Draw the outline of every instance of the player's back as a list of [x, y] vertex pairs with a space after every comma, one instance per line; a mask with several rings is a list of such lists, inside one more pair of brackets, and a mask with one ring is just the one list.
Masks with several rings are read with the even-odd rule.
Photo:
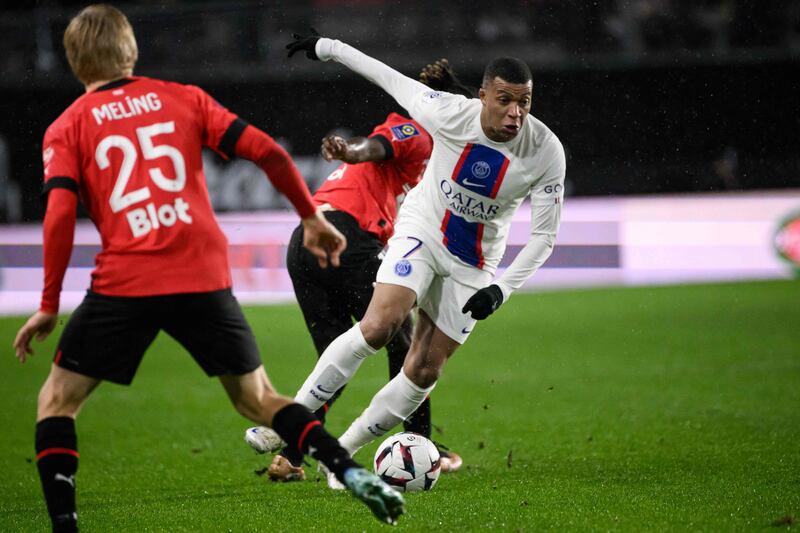
[[227, 243], [214, 217], [203, 174], [201, 153], [203, 144], [218, 149], [226, 130], [237, 117], [215, 102], [199, 88], [142, 77], [131, 77], [110, 83], [82, 96], [49, 127], [44, 140], [45, 188], [52, 178], [65, 177], [77, 181], [81, 200], [101, 234], [102, 248], [96, 259], [97, 267], [92, 275], [92, 290], [107, 295], [134, 296], [209, 291], [229, 287], [231, 283], [227, 259]]

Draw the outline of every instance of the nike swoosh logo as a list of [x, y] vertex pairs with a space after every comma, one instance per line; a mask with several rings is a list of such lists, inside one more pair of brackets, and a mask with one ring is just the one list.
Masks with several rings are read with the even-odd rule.
[[329, 391], [325, 389], [320, 385], [317, 385], [317, 388], [324, 393], [328, 394], [332, 394], [336, 391]]
[[472, 182], [465, 178], [462, 183], [464, 184], [462, 185], [468, 185], [474, 187], [479, 187], [483, 188], [486, 186], [485, 185], [480, 183]]
[[461, 334], [467, 334], [471, 332], [472, 331], [471, 329], [469, 330], [465, 328], [462, 328], [461, 332], [463, 333]]

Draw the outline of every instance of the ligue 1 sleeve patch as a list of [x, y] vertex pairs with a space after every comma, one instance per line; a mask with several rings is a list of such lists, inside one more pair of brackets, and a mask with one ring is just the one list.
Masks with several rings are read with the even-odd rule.
[[392, 134], [395, 140], [401, 141], [411, 137], [419, 135], [419, 131], [414, 125], [410, 124], [402, 124], [391, 128]]

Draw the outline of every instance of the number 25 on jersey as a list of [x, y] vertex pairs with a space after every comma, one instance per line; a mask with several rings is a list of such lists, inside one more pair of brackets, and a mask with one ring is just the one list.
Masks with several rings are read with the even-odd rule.
[[[123, 158], [109, 201], [112, 212], [117, 213], [135, 204], [152, 198], [150, 188], [146, 186], [126, 192], [127, 185], [135, 166], [137, 158], [137, 150], [132, 140], [122, 135], [109, 135], [98, 144], [95, 154], [96, 162], [101, 170], [109, 169], [110, 163], [108, 155], [111, 148], [122, 150]], [[145, 160], [153, 160], [163, 157], [169, 158], [174, 168], [175, 179], [167, 178], [159, 168], [151, 168], [147, 170], [153, 183], [162, 190], [177, 193], [183, 190], [186, 183], [186, 168], [184, 159], [179, 149], [167, 144], [154, 144], [153, 137], [163, 134], [175, 133], [175, 121], [170, 121], [137, 128], [136, 133], [139, 146]], [[180, 197], [176, 197], [174, 204], [167, 203], [157, 207], [154, 202], [150, 202], [144, 207], [132, 209], [125, 214], [134, 237], [141, 237], [162, 226], [170, 227], [179, 221], [188, 224], [192, 224], [192, 217], [188, 214], [189, 204]]]

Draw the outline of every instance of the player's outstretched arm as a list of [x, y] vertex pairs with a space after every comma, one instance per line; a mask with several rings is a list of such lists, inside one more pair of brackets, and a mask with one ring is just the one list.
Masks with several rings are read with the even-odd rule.
[[382, 161], [387, 159], [387, 150], [383, 143], [375, 138], [357, 137], [346, 140], [342, 137], [333, 135], [323, 138], [321, 148], [321, 154], [326, 161], [339, 160], [349, 164], [353, 164], [371, 161]]
[[17, 333], [13, 345], [16, 357], [24, 363], [28, 355], [35, 354], [30, 344], [34, 338], [40, 342], [46, 339], [56, 326], [61, 288], [72, 250], [77, 206], [77, 193], [63, 188], [54, 188], [48, 193], [43, 232], [43, 247], [45, 280], [40, 308]]
[[503, 301], [507, 301], [513, 291], [521, 287], [527, 279], [543, 265], [552, 253], [560, 224], [561, 212], [563, 201], [565, 173], [566, 166], [563, 147], [554, 137], [550, 142], [552, 153], [551, 164], [543, 176], [531, 191], [531, 233], [528, 241], [505, 271], [494, 283], [502, 290]]
[[430, 88], [418, 81], [404, 75], [383, 63], [340, 41], [323, 37], [315, 33], [308, 35], [293, 34], [294, 40], [285, 46], [289, 51], [289, 57], [298, 52], [305, 52], [308, 58], [323, 61], [335, 60], [379, 86], [396, 100], [403, 107], [413, 113], [412, 109], [414, 98], [421, 93], [429, 92]]
[[346, 238], [331, 224], [317, 210], [307, 186], [288, 153], [268, 135], [255, 127], [246, 125], [235, 145], [235, 154], [252, 161], [264, 170], [272, 184], [289, 199], [300, 216], [304, 229], [304, 245], [318, 260], [321, 267], [326, 267], [329, 261], [334, 267], [338, 267], [340, 255], [346, 246]]

